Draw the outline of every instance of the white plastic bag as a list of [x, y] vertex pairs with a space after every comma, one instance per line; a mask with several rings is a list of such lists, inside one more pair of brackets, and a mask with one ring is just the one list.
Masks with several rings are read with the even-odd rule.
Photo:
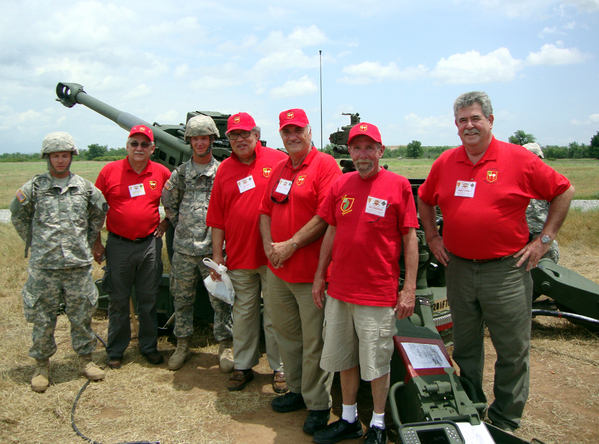
[[221, 281], [214, 281], [210, 275], [204, 280], [204, 284], [208, 292], [209, 292], [215, 297], [232, 306], [234, 303], [235, 292], [231, 281], [227, 273], [227, 267], [223, 265], [220, 265], [208, 258], [204, 258], [203, 263], [208, 267], [215, 270], [219, 275], [220, 273]]

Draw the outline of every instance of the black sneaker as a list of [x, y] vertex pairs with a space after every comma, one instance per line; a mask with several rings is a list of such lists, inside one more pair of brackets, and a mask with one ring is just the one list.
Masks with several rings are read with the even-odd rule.
[[318, 444], [332, 444], [345, 439], [353, 439], [361, 437], [363, 434], [362, 425], [357, 418], [355, 422], [351, 423], [343, 419], [339, 419], [339, 420], [330, 424], [325, 428], [314, 433], [313, 441]]
[[365, 436], [364, 444], [387, 444], [387, 437], [385, 429], [382, 429], [376, 426], [370, 427]]
[[281, 413], [285, 413], [295, 411], [306, 407], [305, 403], [301, 394], [291, 392], [287, 392], [287, 393], [281, 396], [274, 398], [271, 402], [271, 407], [276, 411]]
[[330, 408], [325, 410], [310, 410], [303, 427], [303, 431], [309, 435], [313, 435], [317, 431], [322, 429], [326, 427], [329, 419], [330, 419]]
[[164, 359], [162, 355], [159, 351], [156, 350], [148, 353], [142, 353], [142, 354], [147, 361], [151, 364], [156, 365], [162, 364], [164, 361]]

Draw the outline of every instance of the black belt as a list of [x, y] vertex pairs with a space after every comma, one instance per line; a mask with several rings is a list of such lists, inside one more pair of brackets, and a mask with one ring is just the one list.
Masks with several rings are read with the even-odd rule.
[[498, 261], [503, 259], [504, 257], [493, 258], [489, 259], [469, 259], [460, 257], [452, 253], [452, 255], [460, 259], [465, 261], [472, 262], [480, 264], [488, 263]]
[[133, 240], [110, 232], [108, 234], [115, 238], [121, 240], [128, 242], [136, 243], [137, 244], [142, 243], [149, 239], [153, 237], [153, 233], [143, 238], [138, 238]]

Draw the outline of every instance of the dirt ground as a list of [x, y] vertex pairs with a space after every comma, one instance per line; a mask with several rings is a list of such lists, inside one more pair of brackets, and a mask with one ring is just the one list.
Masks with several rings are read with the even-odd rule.
[[[164, 364], [154, 367], [144, 361], [134, 340], [126, 353], [123, 368], [109, 371], [104, 381], [90, 384], [79, 398], [74, 415], [75, 424], [81, 434], [99, 443], [159, 442], [164, 443], [265, 444], [311, 443], [313, 438], [301, 432], [306, 410], [283, 414], [272, 411], [270, 401], [276, 396], [271, 387], [272, 374], [263, 355], [256, 369], [256, 379], [241, 392], [228, 392], [225, 387], [228, 376], [218, 370], [217, 349], [207, 325], [197, 330], [192, 339], [193, 356], [180, 371], [170, 372]], [[559, 318], [538, 318], [532, 320], [531, 391], [521, 427], [515, 434], [527, 442], [535, 438], [547, 444], [599, 444], [599, 335]], [[0, 443], [75, 443], [85, 442], [73, 430], [71, 423], [73, 404], [86, 380], [77, 374], [75, 356], [71, 348], [68, 320], [60, 315], [56, 333], [58, 352], [52, 359], [50, 388], [44, 395], [32, 392], [29, 385], [34, 366], [27, 353], [30, 343], [30, 326], [23, 320], [20, 296], [15, 290], [8, 294], [0, 292], [0, 439]], [[366, 429], [370, 419], [372, 406], [368, 384], [362, 384], [359, 396], [360, 418]], [[491, 400], [493, 367], [495, 356], [490, 340], [486, 338], [485, 390]], [[576, 263], [563, 263], [598, 281], [599, 257], [585, 257], [586, 270]], [[341, 406], [339, 381], [334, 384], [332, 421], [338, 418]], [[161, 336], [158, 347], [168, 356], [175, 350], [173, 336]], [[93, 328], [101, 337], [106, 338], [107, 320], [99, 315], [93, 322]], [[100, 343], [93, 358], [104, 367], [107, 357]], [[399, 442], [388, 410], [387, 419], [390, 442]], [[359, 439], [343, 441], [349, 444], [364, 442]], [[14, 280], [23, 280], [23, 270]]]

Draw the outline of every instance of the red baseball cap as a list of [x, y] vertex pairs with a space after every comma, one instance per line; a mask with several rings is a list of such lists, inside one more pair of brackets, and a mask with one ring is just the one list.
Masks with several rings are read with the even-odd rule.
[[280, 113], [279, 118], [280, 126], [279, 131], [283, 129], [285, 126], [292, 125], [296, 125], [300, 127], [305, 127], [310, 123], [304, 110], [300, 109], [289, 109], [291, 110], [284, 111]]
[[355, 125], [350, 131], [348, 138], [348, 146], [354, 138], [361, 135], [364, 135], [369, 137], [376, 142], [381, 143], [381, 136], [378, 128], [374, 125], [366, 122], [362, 122]]
[[129, 134], [129, 138], [130, 137], [135, 134], [143, 134], [147, 136], [150, 140], [152, 142], [154, 142], [154, 138], [152, 130], [148, 127], [144, 125], [135, 125], [131, 130]]
[[227, 129], [226, 134], [234, 130], [241, 130], [250, 131], [257, 126], [252, 116], [247, 113], [241, 112], [236, 114], [231, 115], [228, 119]]

